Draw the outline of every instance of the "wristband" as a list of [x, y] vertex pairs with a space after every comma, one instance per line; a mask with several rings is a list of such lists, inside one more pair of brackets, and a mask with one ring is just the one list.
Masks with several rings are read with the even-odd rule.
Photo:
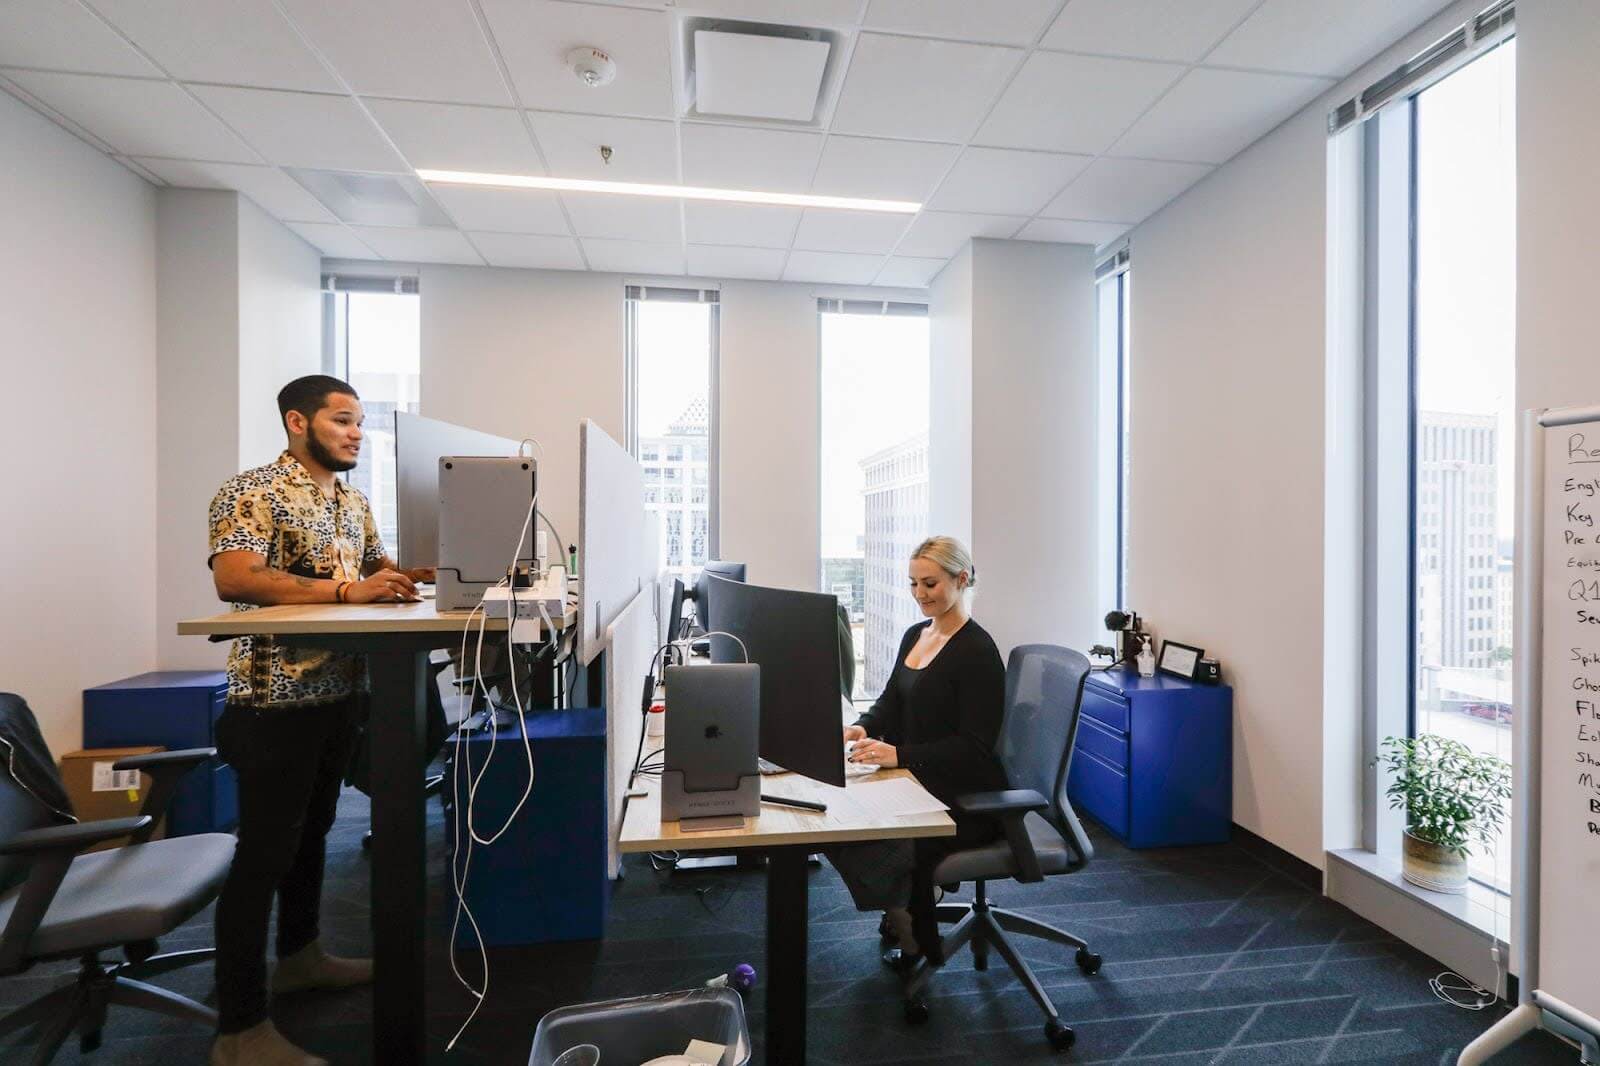
[[343, 603], [347, 602], [345, 599], [345, 591], [351, 582], [344, 581], [337, 584], [335, 592], [336, 602]]

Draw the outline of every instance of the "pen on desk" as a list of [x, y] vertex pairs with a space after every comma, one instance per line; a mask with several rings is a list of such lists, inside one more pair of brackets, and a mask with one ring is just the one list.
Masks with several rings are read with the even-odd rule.
[[762, 802], [810, 810], [820, 812], [827, 812], [826, 804], [794, 798], [782, 797], [765, 794], [761, 794], [760, 798]]

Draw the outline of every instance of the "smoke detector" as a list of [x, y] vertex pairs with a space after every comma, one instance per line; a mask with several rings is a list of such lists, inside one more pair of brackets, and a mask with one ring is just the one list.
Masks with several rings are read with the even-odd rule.
[[566, 59], [569, 66], [580, 81], [590, 88], [600, 88], [612, 82], [616, 75], [616, 64], [604, 50], [587, 46], [582, 46], [573, 49], [567, 53]]

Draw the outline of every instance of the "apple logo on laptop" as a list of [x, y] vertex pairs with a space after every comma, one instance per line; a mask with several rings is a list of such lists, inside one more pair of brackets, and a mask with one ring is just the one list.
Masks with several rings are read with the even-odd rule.
[[721, 731], [719, 726], [715, 724], [705, 726], [704, 735], [705, 739], [717, 739], [721, 737]]

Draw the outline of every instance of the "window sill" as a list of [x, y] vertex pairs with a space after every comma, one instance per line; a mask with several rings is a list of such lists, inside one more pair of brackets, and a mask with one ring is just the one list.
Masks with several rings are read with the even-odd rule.
[[1502, 961], [1508, 957], [1505, 941], [1509, 936], [1508, 900], [1496, 891], [1474, 881], [1464, 895], [1436, 893], [1404, 881], [1399, 862], [1359, 848], [1327, 852], [1326, 894], [1400, 939], [1446, 964], [1468, 979], [1504, 995], [1501, 974], [1489, 951], [1498, 945]]

